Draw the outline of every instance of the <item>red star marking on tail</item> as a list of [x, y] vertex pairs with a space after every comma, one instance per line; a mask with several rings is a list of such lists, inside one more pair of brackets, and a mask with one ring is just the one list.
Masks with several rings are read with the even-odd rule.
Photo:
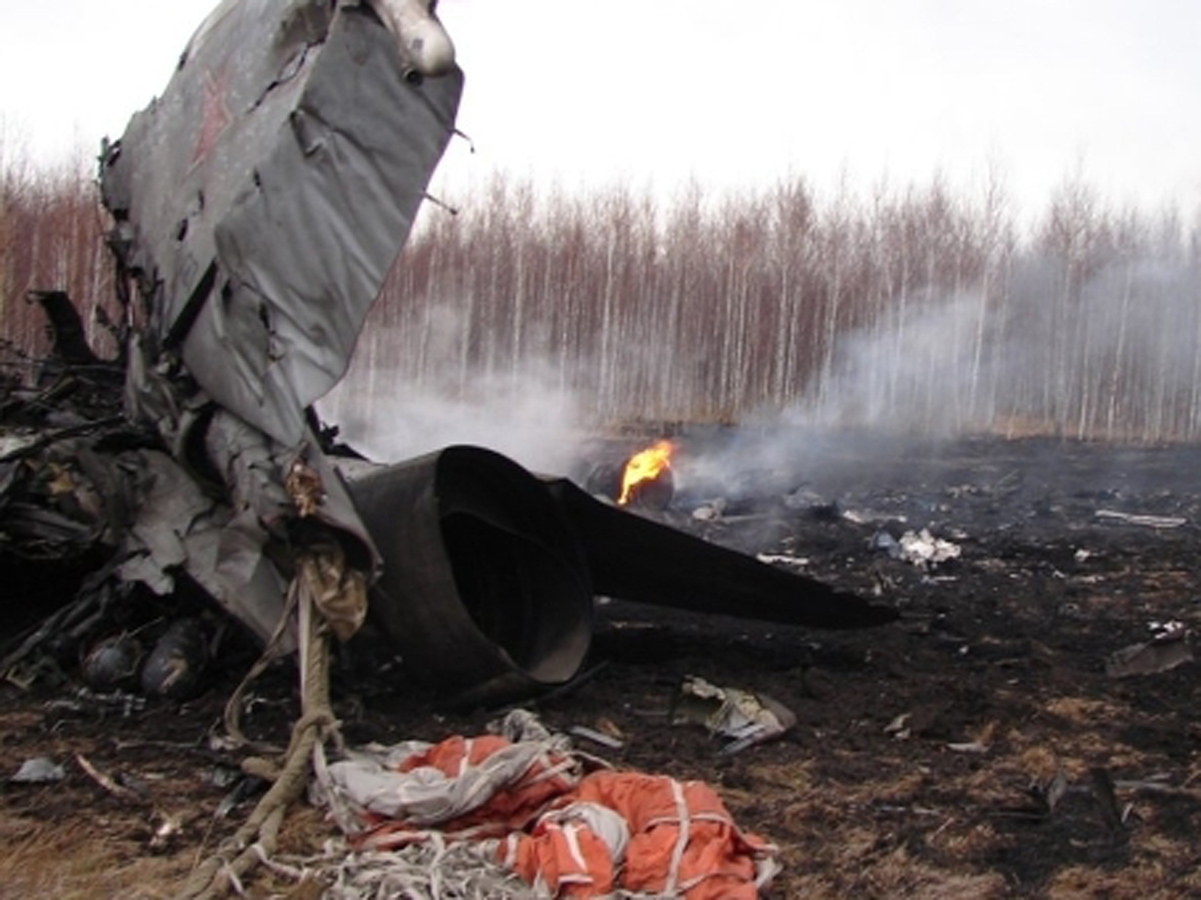
[[203, 105], [203, 116], [197, 140], [192, 157], [193, 168], [205, 160], [220, 137], [233, 120], [227, 104], [228, 78], [225, 65], [215, 75], [211, 69], [205, 73], [203, 87], [204, 94]]

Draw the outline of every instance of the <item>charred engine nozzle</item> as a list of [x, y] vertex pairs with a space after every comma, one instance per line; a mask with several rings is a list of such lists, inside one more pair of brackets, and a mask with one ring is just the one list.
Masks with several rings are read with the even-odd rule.
[[456, 705], [495, 705], [565, 683], [578, 673], [591, 640], [593, 592], [584, 556], [569, 522], [538, 479], [508, 458], [481, 448], [457, 446], [411, 461], [349, 475], [349, 492], [383, 559], [384, 573], [371, 594], [371, 615], [399, 649], [410, 673], [446, 693], [457, 694]]

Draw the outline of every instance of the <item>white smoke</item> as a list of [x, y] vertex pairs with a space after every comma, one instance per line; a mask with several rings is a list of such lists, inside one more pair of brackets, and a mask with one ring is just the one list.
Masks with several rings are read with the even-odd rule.
[[1041, 435], [1120, 442], [1195, 436], [1201, 424], [1201, 288], [1194, 265], [1160, 260], [1129, 260], [1101, 267], [1068, 296], [1063, 268], [1037, 257], [1021, 261], [1000, 297], [973, 293], [925, 297], [905, 312], [837, 337], [835, 354], [797, 404], [744, 417], [738, 429], [720, 440], [699, 440], [693, 452], [679, 458], [677, 481], [734, 497], [753, 490], [791, 491], [818, 480], [826, 489], [851, 486], [857, 473], [902, 466], [907, 452], [934, 453], [940, 441], [973, 434], [1013, 436]]
[[830, 369], [783, 418], [794, 425], [825, 432], [850, 428], [934, 438], [973, 433], [1039, 432], [1084, 439], [1158, 439], [1190, 436], [1201, 420], [1201, 387], [1201, 293], [1193, 268], [1156, 261], [1128, 260], [1102, 266], [1077, 288], [1072, 288], [1063, 268], [1038, 257], [1020, 262], [1001, 296], [974, 293], [929, 298], [904, 316], [894, 315], [862, 330], [840, 335]]
[[[502, 372], [489, 372], [465, 361], [461, 350], [466, 332], [459, 313], [444, 306], [428, 311], [419, 334], [373, 333], [363, 340], [346, 378], [317, 405], [322, 418], [340, 428], [340, 439], [377, 462], [393, 462], [415, 457], [456, 444], [470, 444], [496, 450], [535, 472], [556, 475], [571, 471], [587, 433], [579, 414], [582, 406], [557, 370], [545, 361], [526, 359]], [[421, 359], [404, 358], [418, 347]]]
[[981, 426], [990, 416], [991, 396], [988, 389], [993, 382], [992, 365], [996, 352], [994, 318], [980, 296], [965, 295], [946, 299], [926, 307], [888, 329], [867, 329], [841, 336], [829, 377], [783, 417], [791, 424], [825, 432], [845, 428], [869, 428], [877, 431], [938, 437]]

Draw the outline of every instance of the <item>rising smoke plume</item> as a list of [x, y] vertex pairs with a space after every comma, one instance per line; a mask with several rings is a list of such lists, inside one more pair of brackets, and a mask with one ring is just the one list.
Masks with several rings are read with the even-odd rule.
[[[460, 352], [467, 329], [461, 314], [447, 306], [431, 307], [419, 338], [422, 361], [418, 372], [385, 352], [370, 352], [357, 356], [346, 378], [318, 406], [323, 417], [339, 426], [341, 439], [377, 461], [398, 461], [442, 449], [453, 444], [474, 444], [501, 452], [530, 469], [548, 474], [563, 474], [572, 470], [587, 432], [577, 396], [564, 385], [562, 376], [544, 361], [526, 358], [500, 372], [469, 364]], [[397, 358], [414, 350], [416, 342], [411, 334], [376, 335], [369, 347], [396, 348]]]

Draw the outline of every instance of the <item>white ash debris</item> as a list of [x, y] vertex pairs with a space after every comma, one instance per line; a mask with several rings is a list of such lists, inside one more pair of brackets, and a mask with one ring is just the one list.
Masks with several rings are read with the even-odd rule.
[[759, 561], [766, 564], [801, 569], [808, 567], [811, 561], [806, 557], [799, 557], [786, 554], [778, 554], [760, 553], [755, 556]]
[[897, 542], [886, 532], [877, 532], [872, 539], [872, 546], [877, 549], [886, 551], [894, 558], [908, 562], [920, 568], [929, 569], [951, 560], [959, 558], [962, 551], [959, 545], [947, 540], [933, 536], [927, 527], [919, 531], [907, 530]]

